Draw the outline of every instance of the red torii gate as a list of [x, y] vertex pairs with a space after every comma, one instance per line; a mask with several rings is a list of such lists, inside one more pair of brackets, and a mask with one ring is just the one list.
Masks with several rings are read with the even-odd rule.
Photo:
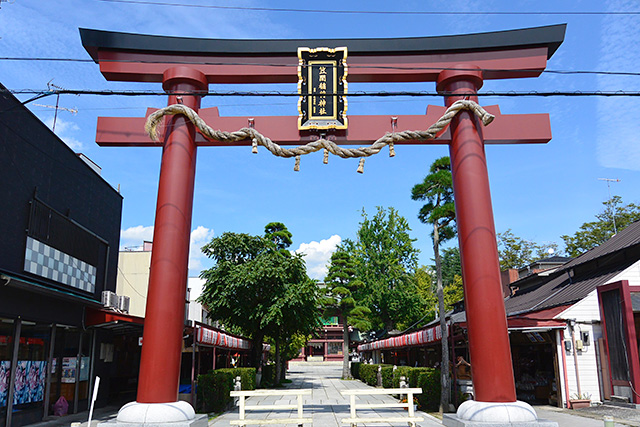
[[[539, 76], [564, 38], [565, 24], [509, 31], [442, 37], [391, 39], [275, 40], [221, 40], [155, 36], [80, 29], [83, 45], [100, 67], [105, 79], [118, 81], [161, 82], [167, 92], [181, 95], [168, 94], [168, 105], [181, 103], [197, 111], [208, 83], [296, 83], [298, 59], [295, 53], [298, 47], [349, 47], [349, 82], [435, 82], [447, 106], [464, 97], [477, 102], [475, 94], [487, 79], [506, 79]], [[449, 144], [452, 169], [474, 388], [477, 402], [508, 404], [516, 401], [516, 396], [502, 290], [484, 144], [545, 143], [552, 139], [548, 114], [503, 115], [495, 105], [485, 109], [496, 116], [491, 126], [483, 129], [471, 112], [463, 111], [454, 118], [448, 130], [430, 144]], [[197, 146], [227, 145], [205, 140], [183, 116], [166, 117], [163, 148], [137, 402], [145, 404], [176, 402], [178, 386], [183, 322]], [[298, 131], [296, 117], [220, 117], [217, 108], [199, 110], [200, 116], [212, 127], [231, 131], [251, 125], [280, 145], [297, 145], [317, 139], [321, 131], [339, 145], [367, 145], [390, 130], [390, 116], [350, 116], [348, 130]], [[99, 117], [96, 140], [100, 146], [159, 146], [143, 132], [145, 118], [111, 118]], [[397, 116], [397, 129], [424, 129], [443, 114], [445, 107], [429, 106], [426, 115]], [[485, 421], [505, 422], [504, 416], [491, 414], [482, 406]], [[250, 140], [235, 145], [251, 145]], [[404, 144], [425, 142], [408, 141]]]

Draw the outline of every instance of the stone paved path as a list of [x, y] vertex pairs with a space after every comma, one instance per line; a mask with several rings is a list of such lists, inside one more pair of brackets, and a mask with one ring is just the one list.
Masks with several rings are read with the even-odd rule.
[[[287, 388], [301, 388], [312, 389], [312, 395], [305, 399], [305, 417], [313, 417], [313, 427], [339, 427], [341, 418], [346, 418], [349, 414], [348, 400], [342, 397], [339, 390], [350, 389], [364, 389], [371, 388], [359, 381], [341, 381], [341, 364], [329, 363], [291, 363], [288, 378], [293, 381]], [[560, 427], [603, 427], [602, 415], [612, 415], [616, 419], [615, 427], [632, 426], [640, 426], [640, 410], [620, 408], [605, 405], [577, 411], [546, 406], [535, 406], [538, 417], [557, 422]], [[43, 427], [67, 427], [74, 421], [79, 422], [81, 427], [88, 427], [86, 412], [32, 425]], [[108, 407], [95, 410], [92, 427], [96, 426], [99, 422], [115, 418], [119, 407]], [[238, 419], [238, 409], [220, 415], [209, 422], [209, 426], [222, 427], [230, 427], [230, 420]], [[293, 411], [279, 411], [256, 413], [248, 412], [252, 418], [280, 418], [288, 416], [294, 417]], [[418, 410], [418, 415], [425, 419], [417, 425], [422, 427], [441, 426], [440, 421]], [[383, 413], [395, 412], [406, 416], [405, 410], [360, 410], [357, 415], [378, 416]], [[395, 401], [389, 396], [370, 396], [366, 400], [371, 403], [383, 401], [388, 402]], [[263, 400], [269, 399], [270, 403], [277, 402], [291, 404], [295, 400], [270, 397]], [[391, 424], [375, 423], [367, 426], [390, 426]], [[393, 426], [406, 426], [406, 423], [400, 423]], [[257, 403], [258, 399], [252, 399], [252, 403]]]
[[[342, 365], [337, 363], [313, 363], [301, 362], [291, 364], [287, 378], [293, 380], [286, 388], [312, 389], [312, 396], [305, 396], [304, 409], [304, 417], [312, 417], [314, 427], [336, 427], [341, 426], [341, 419], [349, 416], [349, 400], [340, 394], [340, 390], [351, 389], [372, 389], [358, 380], [346, 381], [340, 380]], [[274, 418], [296, 417], [295, 411], [247, 411], [247, 418], [265, 419]], [[400, 409], [377, 409], [373, 410], [358, 410], [358, 416], [374, 417], [389, 416], [407, 416], [406, 410]], [[258, 404], [262, 402], [270, 404], [294, 404], [296, 398], [263, 397], [247, 399], [247, 404]], [[238, 412], [237, 408], [210, 421], [208, 426], [223, 427], [230, 426], [229, 420], [238, 419]], [[389, 396], [380, 395], [378, 396], [364, 396], [356, 398], [362, 403], [389, 403], [398, 401]], [[417, 423], [421, 427], [442, 426], [438, 420], [418, 410], [417, 415], [423, 417], [424, 421]], [[358, 426], [406, 426], [406, 423], [376, 423], [374, 424], [358, 424]]]

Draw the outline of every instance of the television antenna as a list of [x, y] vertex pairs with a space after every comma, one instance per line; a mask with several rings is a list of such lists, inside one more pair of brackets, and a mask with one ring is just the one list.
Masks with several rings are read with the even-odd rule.
[[65, 89], [53, 83], [53, 78], [46, 84], [50, 92], [56, 92], [57, 97], [56, 98], [56, 105], [52, 106], [41, 104], [33, 104], [38, 106], [55, 109], [54, 118], [52, 126], [52, 130], [55, 134], [55, 130], [57, 119], [58, 111], [61, 110], [72, 112], [70, 113], [75, 114], [79, 111], [76, 109], [72, 109], [59, 106], [60, 92], [58, 92]]
[[70, 108], [62, 107], [58, 106], [58, 107], [50, 105], [35, 103], [34, 103], [31, 105], [42, 107], [61, 110], [66, 111], [67, 111], [73, 114], [77, 114], [78, 113], [78, 109], [76, 108]]
[[[609, 200], [611, 200], [611, 195], [610, 186], [611, 182], [619, 182], [622, 180], [618, 179], [602, 178], [598, 178], [598, 180], [605, 181], [607, 182], [608, 190]], [[613, 206], [614, 211], [613, 213], [612, 220], [613, 218], [614, 235], [618, 234], [617, 233], [617, 229], [615, 219], [615, 206]]]

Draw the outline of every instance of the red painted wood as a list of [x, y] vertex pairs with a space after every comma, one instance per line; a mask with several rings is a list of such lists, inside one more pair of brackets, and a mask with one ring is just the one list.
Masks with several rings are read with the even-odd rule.
[[[170, 120], [162, 157], [154, 231], [154, 243], [152, 251], [138, 389], [137, 401], [143, 403], [164, 403], [177, 401], [181, 356], [188, 264], [196, 159], [195, 129], [184, 116], [174, 116]], [[204, 90], [207, 86], [206, 77], [182, 66], [165, 72], [164, 89], [183, 92]], [[200, 96], [182, 96], [182, 103], [197, 111], [200, 105]], [[175, 96], [169, 96], [169, 105], [179, 102]]]
[[[237, 84], [254, 83], [298, 83], [297, 69], [298, 59], [295, 51], [288, 57], [268, 56], [243, 56], [233, 57], [225, 56], [169, 55], [153, 54], [142, 52], [125, 52], [100, 50], [98, 56], [100, 70], [107, 80], [147, 82], [161, 82], [164, 70], [182, 64], [192, 64], [206, 75], [209, 83]], [[530, 77], [537, 77], [545, 69], [547, 61], [547, 47], [498, 51], [416, 55], [348, 56], [348, 79], [350, 83], [367, 82], [416, 82], [435, 81], [441, 71], [459, 63], [471, 63], [486, 70], [483, 79], [504, 79]]]
[[[627, 348], [627, 357], [629, 364], [629, 371], [632, 385], [625, 381], [615, 380], [611, 377], [611, 369], [608, 343], [605, 347], [609, 364], [609, 372], [611, 384], [611, 393], [614, 394], [613, 385], [627, 387], [631, 386], [637, 391], [640, 386], [640, 363], [638, 351], [633, 309], [630, 292], [639, 290], [637, 286], [629, 286], [628, 280], [624, 280], [600, 286], [597, 288], [600, 313], [603, 324], [603, 333], [606, 343], [608, 338], [607, 335], [606, 320], [602, 302], [602, 293], [616, 289], [620, 290], [621, 302], [621, 314], [624, 318], [624, 337]], [[640, 403], [640, 397], [635, 393], [633, 393], [633, 402], [637, 404]]]
[[[470, 113], [465, 111], [457, 115], [451, 123], [452, 140], [450, 149], [459, 244], [461, 257], [472, 374], [476, 401], [488, 402], [516, 402], [516, 396], [506, 316], [501, 286], [499, 263], [487, 168], [482, 135], [482, 124]], [[465, 94], [476, 92], [482, 85], [482, 72], [444, 72], [438, 82], [438, 90], [457, 94], [446, 98], [446, 104], [450, 105], [458, 99], [463, 99]], [[476, 96], [469, 98], [477, 102]]]
[[144, 325], [144, 319], [136, 316], [99, 309], [87, 308], [85, 315], [85, 326], [92, 326], [115, 322], [136, 323], [134, 324]]
[[[510, 115], [501, 113], [498, 106], [488, 106], [484, 108], [496, 116], [495, 120], [483, 130], [485, 144], [546, 143], [551, 140], [551, 134], [549, 114]], [[96, 141], [100, 146], [161, 146], [161, 144], [150, 140], [144, 129], [145, 118], [132, 118], [98, 117]], [[369, 145], [386, 133], [391, 131], [391, 114], [377, 116], [349, 116], [349, 129], [345, 131], [336, 131], [327, 134], [339, 145]], [[297, 116], [267, 116], [265, 117], [253, 117], [256, 130], [281, 145], [301, 145], [318, 138], [319, 133], [297, 131]], [[429, 105], [425, 115], [411, 115], [397, 116], [397, 131], [410, 130], [425, 130], [439, 119], [445, 113], [446, 107]], [[220, 117], [217, 107], [199, 110], [199, 114], [210, 127], [231, 132], [249, 126], [249, 117]], [[241, 146], [252, 145], [249, 140], [231, 144], [208, 141], [199, 132], [196, 136], [197, 146]], [[448, 127], [437, 140], [427, 141], [407, 141], [395, 143], [398, 145], [409, 144], [448, 144], [451, 140], [450, 131]], [[159, 134], [163, 136], [165, 127], [162, 123], [159, 128]], [[146, 116], [149, 115], [157, 109], [148, 109]]]

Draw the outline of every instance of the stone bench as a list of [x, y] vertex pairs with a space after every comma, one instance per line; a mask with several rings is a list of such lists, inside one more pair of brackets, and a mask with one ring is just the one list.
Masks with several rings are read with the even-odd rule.
[[[239, 419], [230, 421], [230, 425], [238, 425], [242, 426], [251, 425], [280, 424], [297, 424], [301, 426], [305, 423], [312, 423], [312, 418], [304, 418], [303, 413], [303, 396], [312, 394], [310, 389], [268, 390], [263, 390], [230, 391], [230, 397], [239, 397]], [[292, 409], [297, 409], [297, 418], [260, 419], [247, 419], [245, 416], [247, 410], [289, 410]], [[275, 404], [271, 405], [267, 404], [247, 405], [245, 401], [247, 397], [262, 397], [264, 396], [297, 396], [297, 404], [291, 404], [279, 405]]]
[[[422, 393], [422, 388], [389, 388], [385, 389], [373, 389], [347, 390], [341, 391], [342, 396], [350, 396], [350, 417], [341, 419], [341, 424], [349, 424], [353, 427], [357, 427], [357, 423], [407, 423], [412, 427], [416, 426], [416, 422], [423, 421], [423, 418], [415, 415], [413, 400], [413, 395]], [[407, 416], [374, 417], [358, 417], [356, 414], [356, 409], [375, 409], [378, 408], [405, 408], [409, 411]], [[407, 395], [407, 403], [400, 402], [394, 403], [360, 403], [356, 404], [356, 396], [361, 396], [364, 395]]]

